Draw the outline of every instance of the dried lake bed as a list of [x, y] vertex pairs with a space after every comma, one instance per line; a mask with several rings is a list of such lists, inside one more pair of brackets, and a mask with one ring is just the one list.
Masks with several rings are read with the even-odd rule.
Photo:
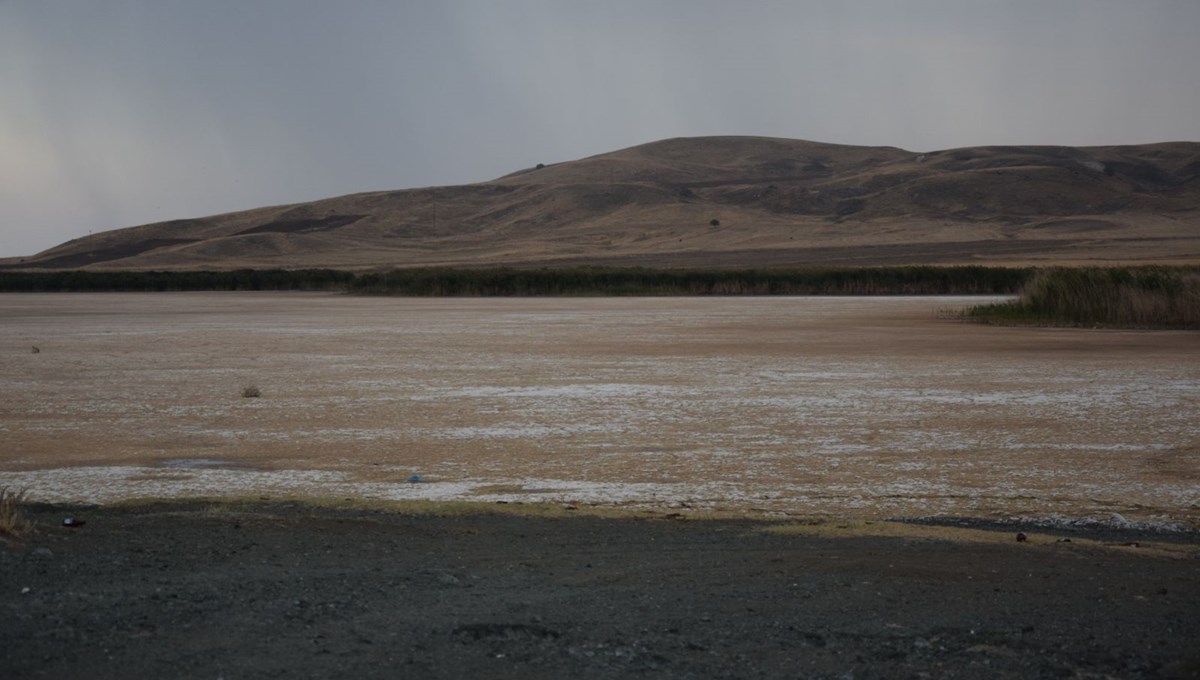
[[[1114, 521], [1200, 528], [1200, 333], [997, 327], [962, 323], [941, 313], [981, 301], [966, 297], [587, 298], [368, 298], [314, 293], [0, 294], [0, 486], [25, 488], [34, 500], [103, 502], [140, 497], [297, 495], [342, 498], [516, 501], [864, 517], [954, 516]], [[259, 399], [241, 396], [248, 385], [260, 389]]]

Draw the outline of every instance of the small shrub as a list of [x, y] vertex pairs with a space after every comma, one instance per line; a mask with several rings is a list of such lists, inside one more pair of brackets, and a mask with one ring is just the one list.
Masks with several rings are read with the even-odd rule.
[[241, 393], [243, 398], [257, 398], [261, 397], [261, 392], [257, 386], [251, 385], [243, 388]]
[[715, 219], [710, 220], [709, 224], [713, 227], [716, 227], [720, 225], [720, 223], [719, 219], [713, 218]]
[[21, 515], [20, 508], [26, 501], [26, 491], [13, 491], [5, 487], [0, 487], [0, 535], [19, 537], [30, 533], [33, 528], [33, 524]]

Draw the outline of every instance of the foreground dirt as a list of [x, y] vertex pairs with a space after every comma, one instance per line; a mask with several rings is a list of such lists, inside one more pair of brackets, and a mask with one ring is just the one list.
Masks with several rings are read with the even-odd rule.
[[[1200, 561], [1195, 538], [1178, 538], [1163, 551], [1134, 534], [1048, 536], [1032, 532], [1019, 544], [1010, 530], [993, 534], [947, 530], [943, 541], [922, 533], [883, 536], [828, 527], [801, 527], [802, 534], [761, 522], [589, 516], [539, 517], [493, 514], [443, 516], [263, 503], [246, 506], [177, 503], [120, 509], [42, 506], [30, 514], [42, 528], [23, 543], [0, 541], [0, 676], [13, 678], [260, 677], [590, 678], [628, 676], [687, 678], [864, 677], [1196, 677], [1200, 668]], [[60, 527], [67, 514], [87, 521], [78, 529]]]

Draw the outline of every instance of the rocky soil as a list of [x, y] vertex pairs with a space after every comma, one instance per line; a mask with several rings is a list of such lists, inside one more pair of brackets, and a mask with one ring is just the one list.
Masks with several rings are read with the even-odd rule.
[[[1200, 560], [1195, 536], [1174, 536], [1167, 551], [1151, 545], [1163, 536], [1043, 534], [1027, 528], [1028, 540], [1017, 542], [1011, 526], [992, 533], [945, 528], [945, 540], [921, 533], [881, 536], [829, 526], [793, 533], [765, 521], [693, 519], [654, 515], [619, 517], [498, 513], [420, 514], [271, 502], [221, 506], [181, 502], [137, 507], [36, 506], [28, 513], [40, 527], [30, 538], [0, 540], [0, 672], [5, 678], [259, 677], [590, 678], [635, 676], [680, 678], [1063, 677], [1197, 677], [1200, 669]], [[67, 515], [87, 522], [77, 529], [60, 526]]]

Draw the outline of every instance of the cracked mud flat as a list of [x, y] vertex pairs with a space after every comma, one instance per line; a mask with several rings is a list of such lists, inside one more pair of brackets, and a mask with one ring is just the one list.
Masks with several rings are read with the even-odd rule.
[[[978, 301], [971, 298], [668, 298], [448, 299], [359, 298], [324, 294], [183, 293], [0, 295], [0, 484], [21, 488], [43, 501], [104, 502], [133, 497], [289, 495], [391, 499], [542, 501], [864, 517], [1082, 518], [1189, 527], [1200, 525], [1200, 337], [1196, 333], [1002, 328], [959, 323], [937, 313]], [[249, 384], [261, 389], [261, 399], [240, 397]]]
[[[106, 506], [39, 505], [29, 512], [40, 528], [22, 541], [0, 538], [0, 677], [410, 677], [585, 678], [1198, 677], [1200, 570], [1197, 559], [1200, 344], [1196, 334], [997, 328], [948, 322], [937, 311], [970, 303], [966, 298], [415, 300], [300, 294], [0, 295], [0, 486], [23, 487], [38, 501]], [[493, 508], [556, 511], [551, 517], [483, 513], [443, 516], [265, 501], [225, 505], [187, 500], [121, 507], [122, 498], [196, 496], [507, 501]], [[708, 511], [812, 518], [795, 525], [743, 520], [667, 521]], [[964, 524], [998, 530], [862, 523], [890, 517], [973, 517]], [[587, 516], [587, 504], [624, 509], [622, 518]], [[67, 514], [87, 521], [80, 529], [59, 526]], [[245, 400], [240, 390], [253, 383], [264, 396]]]

